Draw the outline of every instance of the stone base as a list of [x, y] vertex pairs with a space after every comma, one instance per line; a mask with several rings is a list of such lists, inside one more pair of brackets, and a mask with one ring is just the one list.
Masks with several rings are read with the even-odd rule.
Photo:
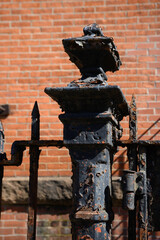
[[[72, 204], [72, 181], [70, 177], [39, 177], [38, 182], [38, 204], [43, 205], [56, 205], [71, 206]], [[3, 204], [28, 204], [28, 193], [29, 189], [28, 184], [28, 178], [26, 177], [20, 178], [4, 178], [3, 180], [2, 201]], [[112, 195], [113, 199], [113, 203], [115, 206], [114, 201], [117, 205], [121, 204], [119, 200], [122, 200], [123, 195], [122, 190], [121, 178], [113, 178], [112, 181], [112, 185], [113, 191]]]

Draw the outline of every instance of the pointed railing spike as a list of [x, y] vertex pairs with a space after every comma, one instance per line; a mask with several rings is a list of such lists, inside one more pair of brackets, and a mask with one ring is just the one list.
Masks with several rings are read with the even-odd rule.
[[32, 118], [32, 124], [31, 135], [31, 139], [34, 140], [39, 140], [40, 132], [40, 115], [37, 101], [36, 100], [31, 114]]
[[[27, 240], [35, 240], [36, 238], [36, 225], [37, 205], [37, 194], [38, 176], [39, 156], [41, 151], [40, 151], [38, 146], [30, 146], [30, 168], [29, 187], [29, 199], [28, 218], [28, 225]], [[32, 116], [31, 133], [31, 141], [34, 140], [39, 140], [40, 138], [40, 117], [38, 105], [37, 101], [36, 101], [33, 108], [31, 116]]]
[[40, 115], [39, 110], [38, 104], [37, 101], [35, 101], [33, 109], [31, 114], [32, 116], [32, 118], [39, 118]]

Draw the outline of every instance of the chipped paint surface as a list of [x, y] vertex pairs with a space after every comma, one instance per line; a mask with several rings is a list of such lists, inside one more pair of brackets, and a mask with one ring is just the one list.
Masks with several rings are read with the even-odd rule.
[[73, 182], [73, 210], [70, 216], [72, 223], [72, 240], [83, 239], [106, 240], [110, 239], [111, 231], [111, 223], [113, 219], [113, 215], [111, 203], [111, 165], [113, 160], [113, 156], [116, 151], [116, 141], [122, 136], [122, 129], [119, 123], [123, 118], [129, 114], [129, 107], [125, 98], [121, 90], [118, 86], [108, 86], [107, 81], [106, 70], [116, 71], [120, 68], [121, 62], [112, 38], [105, 37], [97, 25], [92, 24], [84, 28], [84, 37], [64, 39], [63, 42], [64, 48], [71, 60], [81, 70], [82, 78], [71, 82], [67, 87], [61, 88], [46, 88], [45, 91], [49, 96], [57, 102], [65, 113], [60, 115], [59, 118], [64, 125], [64, 145], [68, 148], [72, 160]]

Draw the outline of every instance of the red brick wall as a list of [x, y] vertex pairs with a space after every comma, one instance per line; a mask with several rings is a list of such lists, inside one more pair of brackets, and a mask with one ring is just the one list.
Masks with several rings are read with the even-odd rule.
[[[82, 28], [87, 24], [95, 22], [101, 26], [104, 34], [109, 37], [113, 37], [117, 46], [123, 64], [120, 70], [114, 74], [108, 73], [108, 80], [109, 84], [115, 84], [120, 86], [128, 101], [130, 101], [133, 93], [135, 94], [138, 110], [138, 136], [144, 135], [141, 139], [160, 139], [159, 129], [160, 125], [159, 121], [160, 115], [160, 69], [160, 39], [159, 35], [160, 19], [159, 1], [155, 0], [84, 0], [80, 1], [72, 0], [32, 0], [1, 0], [0, 5], [0, 104], [10, 104], [11, 113], [8, 118], [3, 121], [6, 139], [5, 148], [8, 158], [10, 158], [10, 150], [12, 142], [16, 140], [26, 139], [30, 139], [30, 115], [35, 100], [37, 100], [39, 105], [41, 117], [41, 139], [62, 139], [62, 124], [58, 121], [59, 106], [50, 99], [44, 92], [44, 88], [49, 86], [56, 87], [64, 86], [71, 81], [80, 77], [79, 72], [76, 68], [69, 60], [68, 56], [64, 53], [62, 43], [63, 38], [82, 36]], [[39, 176], [71, 176], [71, 164], [67, 149], [58, 150], [55, 148], [49, 148], [42, 151], [40, 159]], [[7, 167], [5, 170], [5, 177], [12, 176], [28, 176], [29, 160], [26, 153], [23, 163], [20, 167]], [[116, 158], [113, 167], [113, 176], [120, 176], [122, 169], [128, 167], [123, 149]], [[128, 138], [128, 119], [124, 120], [122, 124], [124, 128], [124, 138]]]

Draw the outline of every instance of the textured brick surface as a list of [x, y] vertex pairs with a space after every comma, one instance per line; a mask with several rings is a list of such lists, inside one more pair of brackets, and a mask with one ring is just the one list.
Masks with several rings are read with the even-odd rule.
[[[11, 144], [14, 140], [30, 139], [30, 115], [35, 100], [37, 100], [39, 105], [41, 116], [41, 139], [62, 139], [62, 125], [57, 118], [60, 113], [58, 105], [51, 100], [44, 92], [44, 88], [48, 86], [56, 87], [65, 86], [72, 80], [79, 78], [79, 72], [73, 64], [69, 61], [68, 56], [64, 53], [61, 40], [64, 38], [82, 36], [82, 28], [87, 24], [97, 22], [102, 28], [104, 35], [115, 38], [114, 39], [120, 54], [123, 65], [119, 71], [113, 74], [107, 72], [109, 84], [115, 84], [120, 86], [128, 101], [130, 101], [132, 94], [135, 94], [138, 110], [138, 137], [142, 139], [160, 139], [159, 125], [160, 113], [160, 66], [159, 62], [160, 58], [160, 3], [156, 0], [81, 0], [53, 0], [4, 0], [0, 2], [0, 104], [9, 104], [11, 111], [9, 118], [3, 120], [6, 139], [5, 150], [9, 159]], [[48, 148], [43, 150], [40, 157], [39, 176], [71, 176], [71, 164], [67, 149]], [[27, 151], [24, 156], [23, 164], [19, 167], [7, 167], [5, 170], [5, 177], [28, 176], [29, 170], [29, 156]], [[126, 149], [120, 149], [120, 151], [115, 157], [113, 167], [113, 176], [119, 176], [122, 174], [122, 170], [128, 167], [126, 155]], [[9, 231], [8, 235], [4, 237], [0, 237], [0, 239], [19, 239], [23, 240], [23, 236], [18, 238], [22, 233], [17, 232], [8, 226], [1, 232]], [[128, 118], [125, 118], [122, 123], [124, 130], [124, 139], [128, 138]], [[125, 239], [126, 229], [122, 233], [122, 227], [115, 239]], [[152, 235], [149, 239], [159, 239]], [[5, 216], [14, 216], [7, 212]], [[118, 225], [123, 227], [124, 222], [122, 218], [122, 224]], [[18, 227], [14, 227], [16, 231], [20, 231]], [[58, 236], [50, 239], [60, 239]]]

